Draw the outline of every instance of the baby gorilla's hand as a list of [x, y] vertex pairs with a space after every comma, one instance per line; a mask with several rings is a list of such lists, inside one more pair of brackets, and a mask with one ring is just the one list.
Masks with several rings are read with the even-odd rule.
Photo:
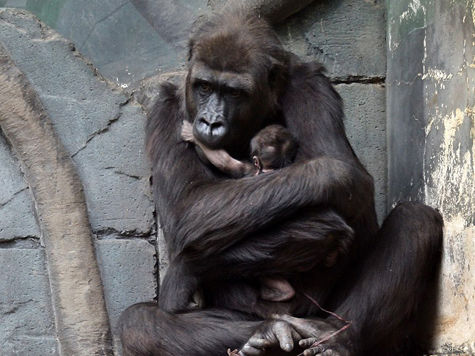
[[184, 119], [181, 132], [181, 136], [184, 141], [189, 142], [194, 142], [193, 129], [193, 127], [191, 123], [185, 120]]

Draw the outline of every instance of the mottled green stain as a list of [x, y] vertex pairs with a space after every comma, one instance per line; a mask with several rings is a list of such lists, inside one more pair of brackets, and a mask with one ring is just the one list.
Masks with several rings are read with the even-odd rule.
[[408, 34], [415, 29], [426, 27], [426, 16], [425, 12], [428, 4], [431, 3], [431, 0], [420, 0], [416, 1], [412, 0], [407, 0], [391, 1], [387, 1], [389, 33], [392, 41], [398, 42], [403, 39], [407, 38]]

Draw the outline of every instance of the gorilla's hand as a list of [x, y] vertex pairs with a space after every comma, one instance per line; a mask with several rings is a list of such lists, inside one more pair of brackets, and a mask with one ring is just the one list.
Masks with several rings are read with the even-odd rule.
[[270, 320], [263, 323], [260, 328], [256, 331], [241, 349], [238, 354], [241, 356], [256, 356], [263, 355], [266, 348], [279, 345], [282, 350], [289, 352], [294, 349], [294, 342], [297, 342], [302, 339], [299, 333], [287, 322], [283, 320]]
[[[276, 315], [275, 318], [286, 322], [291, 325], [298, 334], [302, 336], [299, 342], [299, 346], [306, 351], [304, 351], [298, 356], [349, 356], [350, 354], [348, 348], [348, 338], [346, 335], [339, 332], [339, 328], [333, 325], [329, 321], [316, 319], [317, 320], [296, 318], [288, 315]], [[316, 343], [326, 338], [329, 337], [327, 341], [321, 343], [316, 346], [312, 346]]]
[[350, 356], [351, 354], [347, 348], [341, 344], [333, 343], [332, 342], [321, 344], [317, 346], [313, 347], [311, 346], [320, 339], [314, 338], [310, 338], [306, 339], [302, 339], [299, 343], [299, 347], [306, 349], [302, 353], [297, 356]]

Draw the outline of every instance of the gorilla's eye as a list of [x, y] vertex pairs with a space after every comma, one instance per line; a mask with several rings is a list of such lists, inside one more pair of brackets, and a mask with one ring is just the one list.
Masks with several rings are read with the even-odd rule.
[[211, 93], [212, 89], [210, 85], [206, 83], [200, 83], [198, 89], [199, 87], [199, 91], [204, 94], [207, 94]]

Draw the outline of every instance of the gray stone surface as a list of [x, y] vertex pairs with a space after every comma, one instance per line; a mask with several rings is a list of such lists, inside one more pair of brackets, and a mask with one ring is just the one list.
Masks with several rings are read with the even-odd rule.
[[247, 11], [256, 13], [260, 16], [264, 17], [269, 20], [273, 24], [275, 24], [283, 21], [290, 16], [300, 11], [315, 0], [248, 0], [244, 1], [238, 0], [208, 0], [208, 6], [215, 10], [219, 10], [223, 8], [235, 6], [236, 3], [244, 7]]
[[[80, 51], [93, 61], [103, 75], [120, 85], [135, 85], [139, 80], [158, 73], [176, 69], [183, 65], [186, 54], [186, 42], [196, 16], [206, 13], [222, 4], [225, 0], [119, 0], [93, 1], [57, 0], [54, 4], [47, 2], [19, 2], [15, 0], [3, 0], [0, 5], [26, 8], [34, 13], [64, 36], [72, 40]], [[291, 50], [310, 59], [316, 59], [325, 64], [332, 76], [341, 77], [353, 76], [374, 77], [384, 77], [386, 65], [385, 52], [385, 11], [384, 0], [319, 0], [280, 26], [279, 31], [281, 37]], [[296, 9], [305, 5], [309, 0], [287, 1], [247, 0], [248, 7], [265, 8], [265, 13], [272, 13], [275, 18], [283, 18]]]
[[156, 296], [157, 284], [157, 280], [155, 272], [156, 260], [156, 255], [155, 246], [145, 240], [137, 239], [111, 239], [96, 241], [96, 253], [101, 272], [105, 290], [105, 296], [113, 333], [116, 333], [117, 322], [121, 312], [134, 303], [153, 301]]
[[57, 24], [58, 31], [66, 37], [72, 39], [81, 53], [94, 60], [95, 65], [105, 77], [118, 83], [127, 85], [135, 81], [142, 79], [155, 73], [173, 68], [176, 64], [177, 53], [174, 45], [167, 42], [149, 23], [137, 10], [135, 6], [127, 0], [112, 0], [102, 1], [89, 0], [85, 1], [67, 1], [62, 8], [60, 17]]
[[176, 69], [178, 63], [183, 63], [186, 53], [185, 48], [190, 28], [198, 13], [204, 13], [207, 8], [207, 0], [178, 1], [174, 0], [106, 0], [102, 1], [88, 0], [79, 1], [73, 0], [33, 1], [2, 0], [0, 6], [24, 8], [32, 12], [62, 35], [71, 40], [79, 51], [94, 62], [94, 64], [105, 77], [117, 84], [124, 87], [137, 82], [149, 76], [172, 69]]
[[325, 65], [331, 77], [346, 78], [350, 76], [361, 77], [385, 77], [386, 73], [385, 9], [384, 0], [319, 0], [300, 13], [292, 17], [279, 27], [279, 35], [289, 49], [293, 52], [305, 58], [319, 61]]
[[108, 129], [91, 139], [85, 147], [77, 153], [74, 157], [82, 178], [87, 199], [88, 208], [91, 212], [90, 219], [94, 230], [104, 230], [113, 229], [129, 235], [141, 235], [151, 233], [153, 228], [153, 206], [150, 189], [149, 172], [144, 155], [143, 131], [144, 117], [140, 108], [134, 104], [122, 107], [120, 119], [110, 125]]
[[456, 354], [475, 355], [475, 256], [475, 147], [474, 143], [475, 129], [475, 48], [474, 37], [475, 29], [474, 4], [472, 0], [449, 1], [415, 0], [389, 1], [388, 16], [388, 122], [390, 163], [389, 168], [390, 188], [388, 200], [392, 203], [399, 199], [420, 200], [440, 211], [444, 219], [444, 235], [442, 267], [439, 285], [438, 303], [435, 330], [426, 330], [426, 338], [432, 340], [433, 354], [448, 355]]
[[[0, 43], [4, 45], [40, 96], [60, 138], [72, 156], [84, 186], [92, 228], [103, 240], [96, 242], [97, 254], [101, 269], [111, 324], [115, 328], [120, 313], [128, 306], [137, 302], [153, 300], [156, 296], [157, 286], [155, 246], [144, 240], [122, 240], [123, 236], [148, 235], [154, 232], [153, 206], [150, 195], [149, 169], [144, 156], [143, 137], [143, 126], [145, 119], [140, 106], [130, 103], [128, 97], [102, 78], [68, 42], [27, 14], [0, 10]], [[28, 230], [29, 221], [35, 222], [31, 200], [16, 159], [0, 136], [0, 182], [5, 182], [0, 190], [1, 203], [7, 203], [0, 207], [0, 240], [21, 236], [39, 235], [38, 228]], [[39, 321], [32, 324], [38, 324], [39, 331], [31, 332], [19, 307], [5, 312], [6, 318], [0, 315], [0, 354], [55, 355], [54, 325], [50, 319], [47, 327]], [[9, 249], [13, 246], [38, 247], [37, 243], [4, 244], [0, 252], [14, 256], [19, 261], [29, 261], [35, 266], [31, 253], [39, 253], [43, 256], [42, 250]], [[3, 291], [12, 300], [22, 303], [22, 290], [13, 283], [0, 283], [0, 297]], [[22, 275], [17, 272], [23, 266], [12, 264], [12, 268], [7, 268], [5, 278], [22, 280]], [[41, 299], [46, 292], [46, 301], [50, 304], [49, 287], [47, 283], [42, 287], [30, 292]], [[14, 204], [24, 194], [26, 198], [22, 205]], [[3, 261], [0, 253], [0, 265], [10, 264]], [[50, 310], [43, 308], [42, 312], [50, 314]], [[2, 340], [3, 328], [5, 324], [5, 336]], [[21, 227], [18, 231], [11, 229]]]
[[0, 242], [14, 239], [34, 236], [39, 238], [40, 234], [39, 227], [34, 215], [34, 207], [30, 191], [21, 172], [19, 163], [12, 153], [8, 144], [0, 130], [0, 223]]
[[169, 259], [168, 252], [165, 239], [163, 232], [161, 228], [159, 228], [158, 231], [157, 236], [157, 240], [159, 256], [158, 267], [158, 271], [160, 282], [161, 283], [162, 282], [168, 268], [169, 264]]
[[145, 119], [138, 106], [127, 104], [128, 99], [120, 92], [111, 88], [108, 83], [96, 74], [93, 70], [72, 47], [70, 43], [62, 38], [55, 32], [43, 26], [29, 14], [0, 10], [0, 41], [10, 53], [17, 65], [25, 74], [39, 95], [54, 125], [56, 131], [77, 165], [85, 190], [91, 224], [96, 232], [110, 229], [143, 234], [151, 231], [153, 223], [153, 205], [149, 197], [148, 171], [143, 148], [143, 124]]
[[44, 262], [45, 258], [43, 249], [14, 249], [0, 249], [0, 265], [2, 269], [0, 276], [0, 354], [5, 356], [16, 355], [58, 355], [51, 302], [48, 279]]
[[349, 140], [353, 147], [357, 155], [374, 179], [376, 209], [380, 223], [386, 215], [387, 175], [387, 149], [385, 99], [385, 89], [382, 85], [376, 84], [340, 84], [335, 87], [344, 100], [345, 106], [345, 127]]

